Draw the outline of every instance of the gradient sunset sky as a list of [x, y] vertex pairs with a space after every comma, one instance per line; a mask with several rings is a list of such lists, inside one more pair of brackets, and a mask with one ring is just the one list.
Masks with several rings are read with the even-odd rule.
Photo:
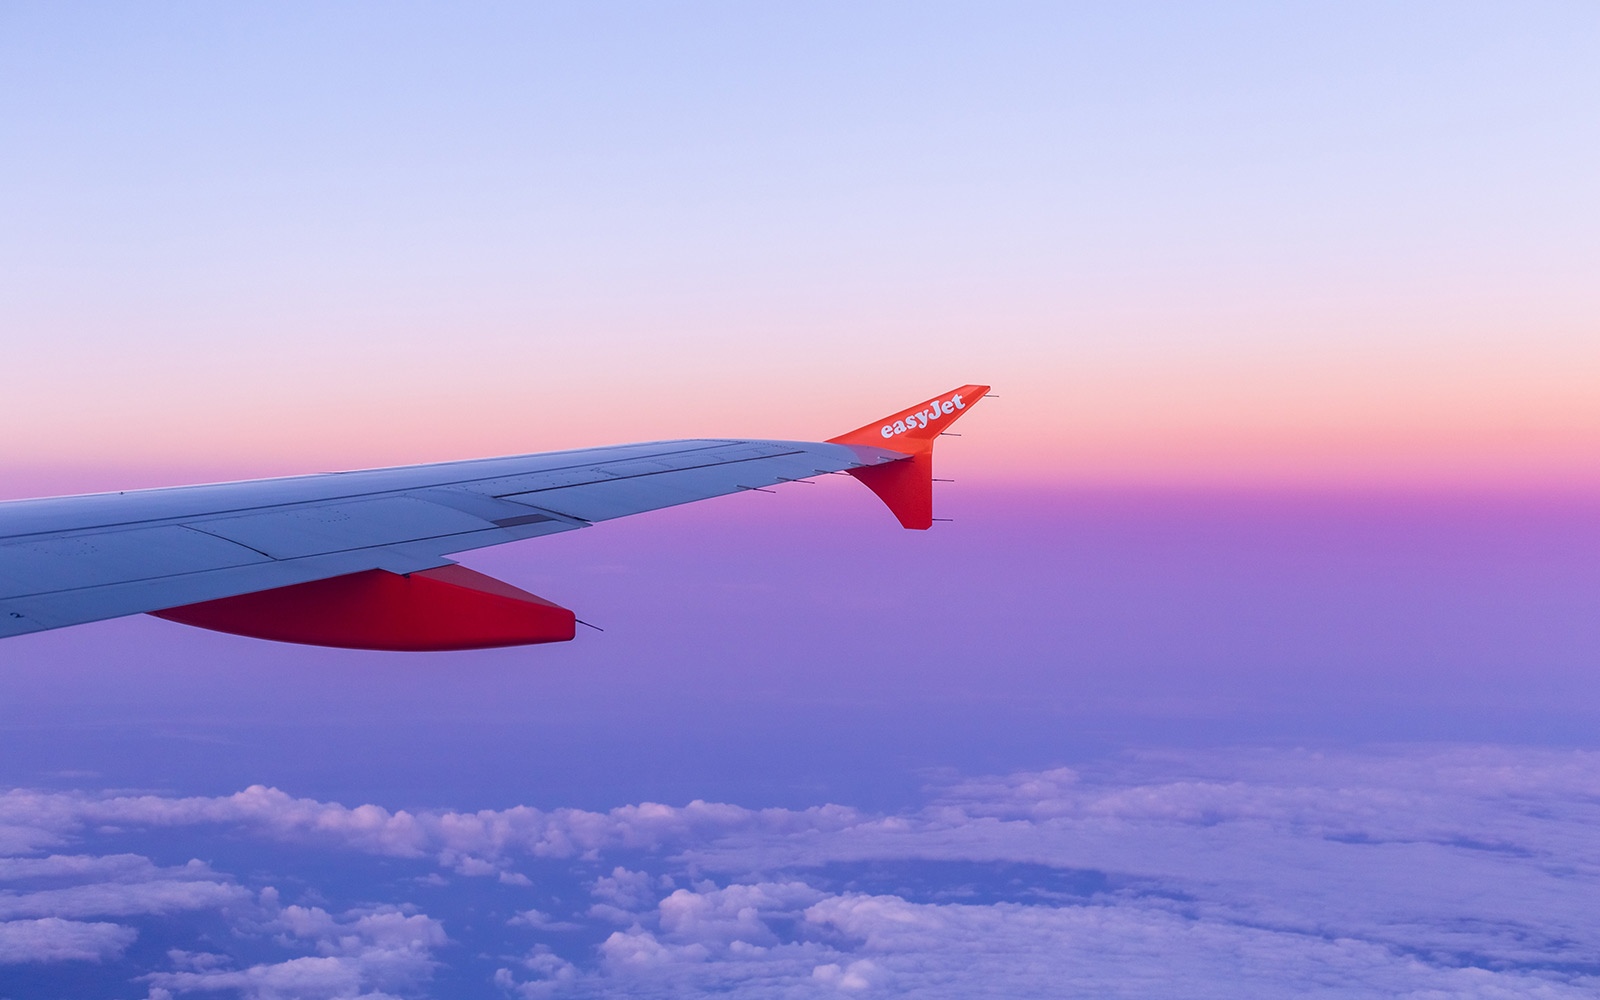
[[819, 439], [966, 380], [992, 383], [1003, 396], [970, 466], [1008, 482], [1593, 486], [1600, 481], [1600, 132], [1596, 10], [1588, 3], [973, 4], [349, 5], [7, 5], [1, 14], [0, 315], [6, 330], [6, 493], [366, 466], [701, 434]]
[[605, 629], [553, 646], [411, 655], [278, 645], [137, 616], [0, 641], [0, 998], [287, 1000], [982, 996], [1586, 1000], [1600, 982], [1600, 7], [1593, 3], [0, 3], [0, 499], [412, 463], [690, 436], [824, 439], [966, 382], [996, 389], [939, 447], [936, 527], [911, 533], [848, 477], [717, 499], [464, 555], [463, 563], [557, 602]]

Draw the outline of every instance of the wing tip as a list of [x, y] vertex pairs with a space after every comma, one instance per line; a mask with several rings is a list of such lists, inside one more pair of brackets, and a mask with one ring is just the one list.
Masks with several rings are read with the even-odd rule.
[[843, 435], [829, 439], [829, 443], [870, 447], [901, 453], [904, 458], [880, 464], [849, 469], [848, 473], [873, 491], [907, 529], [926, 530], [932, 526], [932, 450], [938, 436], [989, 393], [990, 385], [969, 384], [934, 397]]

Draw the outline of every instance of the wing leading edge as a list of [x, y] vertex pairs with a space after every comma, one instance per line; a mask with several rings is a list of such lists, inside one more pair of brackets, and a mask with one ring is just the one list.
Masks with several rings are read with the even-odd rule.
[[280, 641], [379, 649], [460, 649], [572, 639], [571, 611], [454, 564], [449, 554], [588, 526], [594, 522], [835, 472], [849, 473], [870, 487], [909, 529], [931, 525], [931, 448], [938, 435], [988, 391], [985, 386], [966, 386], [826, 442], [719, 439], [676, 441], [279, 479], [0, 503], [0, 638], [144, 612], [189, 624]]

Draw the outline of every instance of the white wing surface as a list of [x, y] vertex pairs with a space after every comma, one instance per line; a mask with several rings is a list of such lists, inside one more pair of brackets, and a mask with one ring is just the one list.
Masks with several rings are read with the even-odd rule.
[[[334, 645], [414, 649], [504, 645], [552, 638], [511, 638], [483, 623], [482, 609], [494, 601], [547, 603], [490, 579], [467, 580], [447, 556], [472, 549], [584, 527], [594, 522], [834, 472], [853, 472], [916, 458], [921, 443], [876, 438], [876, 424], [828, 443], [730, 439], [672, 441], [354, 472], [0, 503], [0, 638], [143, 612], [244, 634]], [[476, 642], [436, 638], [391, 644], [319, 637], [339, 632], [337, 618], [364, 618], [382, 631], [382, 620], [437, 614], [438, 596], [406, 593], [400, 606], [391, 578], [411, 580], [413, 573], [470, 590], [467, 606], [451, 591], [450, 617], [484, 633]], [[264, 617], [295, 617], [309, 623], [302, 630], [237, 625]], [[872, 480], [867, 483], [894, 507], [896, 501]], [[209, 610], [184, 617], [189, 605]]]

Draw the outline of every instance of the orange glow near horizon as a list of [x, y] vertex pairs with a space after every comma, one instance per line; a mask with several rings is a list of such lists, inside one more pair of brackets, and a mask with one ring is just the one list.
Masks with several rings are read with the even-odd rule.
[[812, 369], [775, 374], [749, 366], [693, 378], [664, 368], [660, 378], [584, 364], [559, 384], [538, 385], [532, 358], [510, 360], [497, 372], [476, 371], [455, 362], [364, 368], [350, 361], [308, 378], [221, 379], [174, 373], [120, 382], [91, 370], [68, 394], [20, 392], [4, 404], [14, 426], [25, 426], [0, 459], [13, 481], [50, 468], [73, 482], [100, 467], [147, 486], [160, 469], [235, 478], [415, 463], [672, 438], [733, 436], [821, 440], [970, 378], [994, 382], [994, 392], [939, 449], [941, 464], [988, 480], [1016, 484], [1553, 488], [1600, 487], [1600, 365], [1580, 351], [1566, 355], [1390, 357], [1374, 362], [1357, 349], [1313, 359], [1266, 355], [1234, 363], [1202, 356], [1087, 360], [1076, 366], [1056, 348], [1031, 367], [1017, 354], [960, 358], [948, 376], [927, 363], [879, 378], [853, 371], [831, 381]]

